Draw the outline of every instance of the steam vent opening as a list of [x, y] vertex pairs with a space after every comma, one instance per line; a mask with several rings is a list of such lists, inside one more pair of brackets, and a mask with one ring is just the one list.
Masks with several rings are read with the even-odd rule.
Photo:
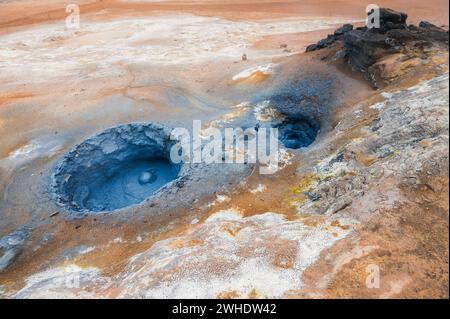
[[279, 138], [283, 145], [287, 148], [294, 149], [298, 149], [306, 147], [312, 144], [316, 138], [320, 128], [320, 125], [316, 123], [313, 123], [307, 120], [300, 120], [298, 121], [287, 121], [278, 126], [279, 134]]
[[56, 195], [59, 202], [72, 210], [97, 212], [111, 211], [140, 203], [154, 194], [162, 187], [177, 178], [182, 165], [172, 163], [169, 156], [172, 143], [176, 142], [170, 140], [170, 130], [158, 124], [128, 124], [109, 129], [98, 135], [86, 140], [67, 153], [57, 165], [53, 181]]

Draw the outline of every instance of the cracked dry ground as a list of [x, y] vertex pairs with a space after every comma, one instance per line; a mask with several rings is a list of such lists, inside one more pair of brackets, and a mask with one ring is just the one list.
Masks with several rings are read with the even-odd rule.
[[[52, 78], [52, 87], [44, 89], [48, 82], [25, 88], [10, 79], [0, 78], [7, 92], [0, 95], [0, 123], [4, 132], [11, 132], [20, 120], [30, 124], [31, 130], [1, 144], [0, 263], [0, 296], [6, 298], [159, 298], [163, 297], [260, 298], [448, 298], [449, 125], [448, 47], [434, 46], [424, 51], [391, 54], [378, 63], [379, 77], [386, 81], [378, 91], [372, 90], [360, 74], [351, 71], [347, 63], [334, 59], [339, 48], [332, 47], [310, 53], [284, 54], [254, 50], [256, 58], [251, 63], [239, 61], [240, 55], [230, 61], [223, 57], [225, 68], [218, 68], [214, 63], [186, 60], [187, 54], [171, 56], [180, 63], [191, 63], [196, 72], [193, 76], [191, 70], [177, 70], [173, 65], [157, 66], [131, 62], [140, 57], [136, 52], [114, 64], [114, 68], [89, 66], [84, 80], [69, 86]], [[141, 119], [164, 122], [177, 113], [172, 109], [165, 111], [163, 106], [181, 103], [181, 113], [192, 107], [192, 118], [199, 116], [211, 125], [239, 120], [249, 113], [261, 120], [278, 116], [263, 104], [242, 103], [272, 86], [274, 79], [297, 78], [306, 74], [332, 74], [338, 81], [336, 105], [314, 143], [306, 149], [285, 151], [281, 171], [273, 175], [258, 175], [258, 169], [227, 178], [218, 176], [192, 190], [176, 190], [180, 201], [167, 202], [149, 201], [112, 214], [90, 215], [80, 219], [68, 218], [67, 212], [46, 196], [46, 183], [55, 162], [74, 145], [104, 128]], [[51, 110], [58, 110], [67, 116], [71, 112], [49, 101], [59, 95], [50, 91], [56, 88], [80, 97], [77, 103], [59, 97], [55, 103], [63, 102], [76, 111], [72, 120], [63, 123]], [[35, 122], [47, 121], [48, 132], [33, 126], [33, 120], [19, 112], [34, 110], [36, 106], [44, 109]], [[368, 271], [373, 265], [380, 269], [380, 287], [375, 289], [366, 287]], [[261, 32], [253, 43], [267, 36], [266, 25], [239, 25], [239, 38], [256, 28]], [[76, 58], [89, 59], [81, 49], [62, 74], [78, 74]], [[87, 45], [99, 35], [93, 26], [89, 33], [76, 40]], [[184, 17], [194, 24], [222, 23], [202, 18]], [[197, 50], [187, 38], [182, 44], [188, 54]], [[103, 118], [86, 116], [92, 112], [116, 115]], [[161, 76], [166, 74], [180, 77], [179, 82]], [[57, 53], [68, 58], [72, 52], [62, 50]], [[134, 26], [147, 29], [145, 20]], [[164, 85], [155, 85], [157, 78], [164, 79]], [[86, 77], [95, 69], [95, 79]], [[123, 26], [110, 24], [111, 31]], [[208, 83], [212, 78], [216, 84], [212, 89]], [[45, 44], [42, 48], [44, 57], [48, 52]], [[21, 70], [16, 63], [10, 70]], [[216, 107], [221, 103], [234, 107]], [[113, 31], [102, 35], [110, 38]]]

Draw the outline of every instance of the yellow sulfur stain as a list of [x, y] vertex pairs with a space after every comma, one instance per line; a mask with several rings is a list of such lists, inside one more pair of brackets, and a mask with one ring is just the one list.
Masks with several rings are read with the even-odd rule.
[[259, 71], [259, 70], [254, 72], [247, 77], [238, 79], [234, 81], [238, 83], [253, 84], [257, 84], [265, 81], [270, 75], [266, 73]]
[[356, 153], [356, 159], [358, 162], [366, 167], [370, 166], [376, 161], [376, 157], [370, 155], [366, 155], [362, 150], [358, 150]]
[[236, 299], [240, 297], [240, 295], [237, 291], [233, 290], [229, 290], [231, 291], [224, 291], [220, 293], [217, 295], [217, 299]]
[[425, 149], [430, 147], [431, 145], [431, 143], [427, 140], [421, 140], [419, 143], [420, 146]]
[[337, 220], [335, 220], [330, 223], [330, 226], [335, 227], [341, 228], [343, 230], [347, 230], [351, 227], [348, 225], [343, 225]]
[[301, 176], [300, 182], [298, 185], [292, 188], [292, 193], [297, 194], [302, 194], [305, 192], [309, 191], [314, 185], [314, 184], [317, 180], [318, 179], [316, 175], [312, 174], [308, 174], [302, 177]]
[[256, 289], [252, 289], [248, 295], [248, 298], [251, 299], [260, 299], [261, 295], [260, 294]]

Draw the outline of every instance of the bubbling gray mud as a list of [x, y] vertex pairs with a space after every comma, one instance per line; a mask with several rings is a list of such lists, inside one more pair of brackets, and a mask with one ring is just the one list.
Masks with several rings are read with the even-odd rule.
[[138, 124], [134, 123], [120, 126], [109, 129], [98, 135], [88, 139], [71, 150], [57, 165], [53, 178], [53, 184], [58, 202], [72, 210], [98, 212], [115, 210], [140, 203], [154, 194], [166, 184], [176, 179], [180, 171], [181, 165], [172, 163], [169, 157], [171, 147], [176, 141], [170, 141], [170, 130], [162, 125], [152, 123], [148, 124]]
[[286, 148], [293, 149], [298, 149], [306, 147], [312, 144], [316, 138], [320, 127], [319, 123], [312, 123], [307, 120], [298, 120], [300, 121], [289, 122], [291, 121], [284, 122], [278, 126], [279, 134], [279, 138], [282, 143]]
[[[284, 81], [256, 99], [256, 104], [265, 101], [270, 101], [270, 105], [274, 107], [281, 115], [282, 121], [278, 118], [268, 125], [278, 128], [279, 138], [280, 142], [288, 149], [299, 149], [308, 147], [315, 141], [329, 113], [335, 105], [336, 101], [335, 92], [336, 81], [333, 77], [321, 75], [315, 75], [299, 79]], [[258, 123], [258, 125], [264, 126], [264, 123]]]

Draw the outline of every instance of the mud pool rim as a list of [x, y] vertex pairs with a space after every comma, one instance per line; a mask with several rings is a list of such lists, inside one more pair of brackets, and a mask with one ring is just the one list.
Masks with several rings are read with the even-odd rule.
[[[65, 208], [71, 213], [77, 213], [85, 215], [104, 213], [114, 213], [135, 206], [141, 205], [157, 195], [163, 190], [174, 186], [176, 181], [181, 177], [180, 173], [183, 163], [175, 164], [170, 161], [170, 148], [179, 141], [170, 139], [171, 128], [159, 123], [150, 122], [148, 123], [128, 123], [109, 128], [84, 140], [76, 145], [59, 159], [52, 175], [51, 189], [57, 204]], [[129, 165], [137, 162], [145, 174], [137, 174], [136, 170]], [[113, 179], [113, 186], [107, 184]], [[162, 170], [163, 174], [158, 174], [158, 169]]]

